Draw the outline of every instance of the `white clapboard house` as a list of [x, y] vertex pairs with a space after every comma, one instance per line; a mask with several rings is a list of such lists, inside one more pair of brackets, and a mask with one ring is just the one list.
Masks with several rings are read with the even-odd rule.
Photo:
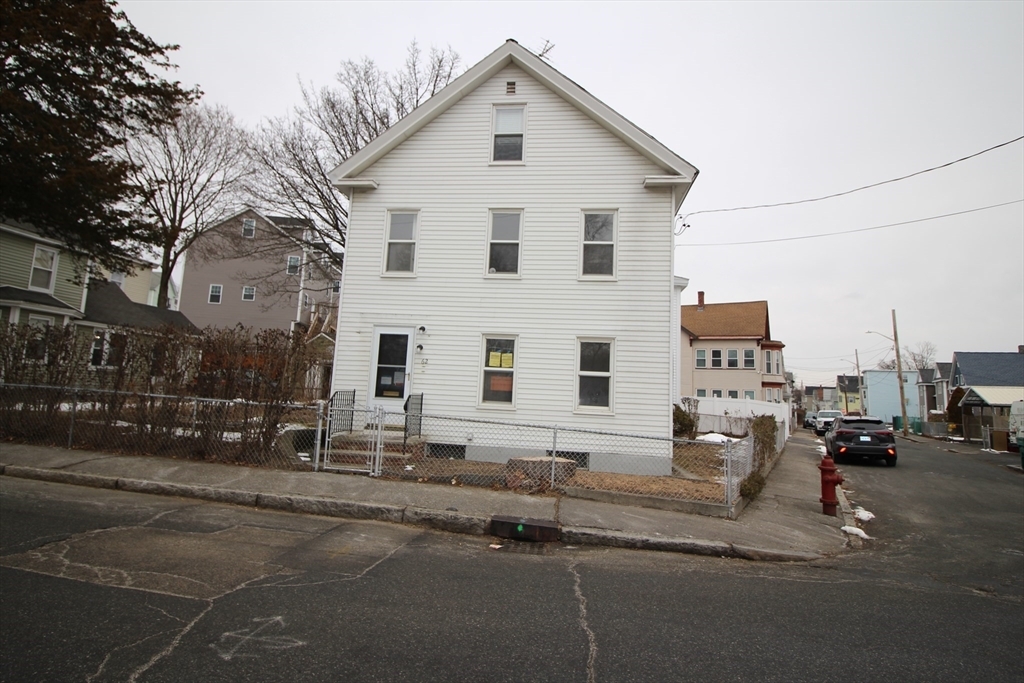
[[[356, 402], [400, 412], [408, 395], [423, 393], [425, 414], [537, 423], [669, 437], [672, 433], [672, 408], [679, 384], [680, 293], [687, 281], [673, 275], [673, 220], [698, 170], [535, 55], [511, 39], [333, 171], [332, 182], [350, 198], [350, 217], [333, 375], [333, 390], [356, 390]], [[501, 462], [510, 450], [489, 446], [477, 436], [464, 457]], [[590, 469], [622, 470], [622, 465], [591, 456]], [[669, 473], [669, 457], [655, 469]]]

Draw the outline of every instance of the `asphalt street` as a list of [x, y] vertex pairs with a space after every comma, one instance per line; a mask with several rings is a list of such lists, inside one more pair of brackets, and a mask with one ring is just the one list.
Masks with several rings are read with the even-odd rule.
[[[976, 452], [954, 454], [936, 446], [901, 443], [899, 467], [845, 465], [852, 498], [878, 516], [864, 528], [874, 537], [863, 549], [811, 563], [776, 564], [641, 551], [513, 543], [375, 522], [356, 522], [3, 477], [0, 481], [0, 676], [5, 681], [335, 681], [737, 681], [1023, 681], [1024, 477]], [[790, 447], [814, 450], [813, 437], [800, 436]]]

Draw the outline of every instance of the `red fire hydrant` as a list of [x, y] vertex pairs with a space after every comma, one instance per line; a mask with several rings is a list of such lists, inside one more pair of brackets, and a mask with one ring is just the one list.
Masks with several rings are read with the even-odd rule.
[[822, 459], [818, 467], [821, 472], [821, 496], [820, 501], [823, 507], [823, 514], [833, 516], [837, 516], [837, 506], [839, 502], [835, 491], [835, 487], [841, 484], [844, 480], [842, 475], [836, 467], [832, 457], [826, 454]]

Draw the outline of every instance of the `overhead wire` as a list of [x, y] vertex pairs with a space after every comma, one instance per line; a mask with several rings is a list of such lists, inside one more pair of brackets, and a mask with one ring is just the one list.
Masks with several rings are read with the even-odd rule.
[[971, 209], [928, 217], [862, 228], [818, 234], [761, 240], [741, 241], [735, 242], [678, 244], [674, 246], [697, 247], [706, 247], [752, 245], [781, 242], [795, 241], [858, 233], [919, 223], [978, 212], [1024, 202], [1024, 198]]
[[873, 183], [848, 190], [813, 198], [766, 204], [725, 208], [701, 210], [688, 213], [681, 217], [681, 229], [675, 232], [676, 236], [681, 236], [689, 226], [685, 221], [692, 216], [702, 214], [728, 212], [789, 206], [822, 201], [847, 195], [888, 184], [897, 182], [954, 165], [1019, 141], [1024, 140], [1024, 135], [960, 158], [935, 166], [898, 177]]

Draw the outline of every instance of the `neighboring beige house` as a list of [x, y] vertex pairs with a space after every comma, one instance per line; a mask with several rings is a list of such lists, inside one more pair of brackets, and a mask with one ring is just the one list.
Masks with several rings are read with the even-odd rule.
[[862, 414], [860, 376], [855, 376], [837, 375], [837, 398], [839, 409], [845, 414]]
[[336, 307], [340, 283], [338, 257], [325, 249], [319, 251], [305, 248], [307, 224], [298, 219], [263, 215], [249, 208], [232, 216], [199, 237], [187, 251], [180, 294], [180, 310], [198, 327], [229, 327], [239, 324], [257, 329], [293, 329], [296, 324], [309, 325], [313, 316], [323, 317]]
[[[138, 260], [136, 269], [130, 274], [103, 270], [103, 274], [106, 280], [116, 284], [130, 300], [136, 303], [153, 306], [157, 304], [161, 272], [158, 266], [145, 260]], [[172, 279], [169, 284], [168, 299], [168, 309], [178, 310], [179, 291], [175, 283]]]
[[680, 381], [680, 396], [731, 398], [745, 398], [780, 403], [788, 401], [783, 352], [784, 344], [771, 338], [767, 301], [705, 304], [704, 292], [698, 292], [698, 304], [681, 306]]
[[[671, 409], [677, 398], [679, 295], [687, 280], [673, 277], [672, 221], [698, 172], [693, 166], [511, 39], [330, 173], [334, 185], [350, 197], [350, 218], [334, 366], [334, 390], [356, 390], [356, 401], [400, 412], [408, 395], [423, 393], [426, 412], [457, 417], [531, 422], [671, 437]], [[447, 434], [446, 443], [464, 446], [467, 459], [501, 460], [510, 453], [487, 443], [486, 428], [475, 433]], [[613, 466], [591, 454], [590, 469]], [[668, 451], [660, 464], [670, 473]]]

